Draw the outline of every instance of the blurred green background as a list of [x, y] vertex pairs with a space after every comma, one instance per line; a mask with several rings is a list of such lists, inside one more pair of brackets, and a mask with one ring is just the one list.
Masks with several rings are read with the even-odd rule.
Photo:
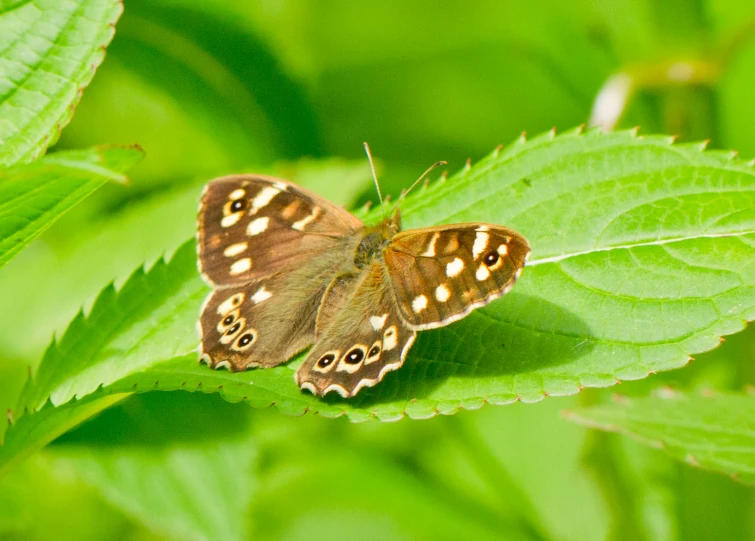
[[[37, 364], [53, 333], [58, 332], [111, 280], [121, 283], [138, 266], [171, 251], [192, 234], [200, 186], [214, 176], [245, 171], [269, 171], [301, 183], [326, 175], [325, 194], [351, 208], [375, 197], [361, 143], [370, 141], [384, 190], [396, 196], [430, 164], [444, 158], [451, 172], [520, 136], [592, 122], [610, 128], [641, 127], [641, 133], [671, 133], [683, 140], [710, 140], [710, 146], [755, 155], [755, 3], [743, 0], [448, 1], [128, 0], [106, 58], [56, 148], [80, 148], [103, 143], [140, 143], [148, 153], [127, 187], [106, 186], [5, 267], [0, 296], [19, 310], [0, 312], [0, 407], [12, 407], [29, 368]], [[755, 334], [749, 329], [682, 370], [605, 391], [587, 390], [577, 396], [470, 412], [424, 422], [353, 425], [342, 419], [294, 418], [225, 403], [219, 397], [179, 393], [151, 393], [129, 399], [67, 435], [0, 481], [0, 539], [523, 539], [598, 540], [755, 539], [755, 491], [723, 477], [690, 468], [622, 437], [582, 429], [559, 418], [559, 410], [604, 400], [613, 392], [641, 395], [656, 387], [739, 389], [755, 382]]]

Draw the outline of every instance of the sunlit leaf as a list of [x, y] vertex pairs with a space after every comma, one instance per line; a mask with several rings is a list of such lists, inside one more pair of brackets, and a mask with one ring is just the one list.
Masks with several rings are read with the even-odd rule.
[[105, 147], [82, 151], [61, 152], [50, 155], [35, 163], [0, 169], [0, 268], [66, 212], [109, 180], [123, 182], [127, 179], [122, 173], [143, 158], [143, 152], [137, 147]]
[[208, 292], [195, 271], [191, 240], [166, 267], [162, 262], [147, 274], [139, 272], [118, 292], [104, 290], [90, 316], [78, 318], [60, 342], [52, 347], [19, 405], [33, 410], [42, 406], [49, 396], [56, 405], [93, 392], [101, 385], [112, 391], [163, 389], [220, 391], [230, 400], [245, 400], [260, 407], [272, 404], [288, 413], [316, 412], [328, 416], [348, 415], [351, 419], [423, 417], [491, 404], [539, 400], [547, 395], [574, 394], [583, 386], [604, 386], [683, 366], [691, 354], [714, 348], [722, 335], [740, 331], [755, 312], [755, 210], [753, 169], [724, 153], [702, 153], [699, 146], [672, 145], [667, 137], [638, 137], [631, 133], [571, 132], [558, 137], [547, 134], [529, 142], [519, 141], [470, 168], [407, 199], [403, 207], [406, 227], [477, 220], [508, 224], [530, 238], [534, 258], [513, 293], [449, 327], [421, 333], [403, 368], [350, 401], [331, 396], [321, 400], [298, 390], [293, 382], [294, 362], [272, 369], [233, 374], [210, 371], [195, 364], [197, 338], [193, 328], [203, 296]]
[[122, 3], [116, 0], [33, 0], [27, 3], [11, 2], [0, 6], [0, 124], [0, 166], [30, 161], [43, 153], [58, 137], [61, 129], [70, 119], [83, 91], [104, 57], [105, 47], [113, 37], [115, 23], [122, 10]]

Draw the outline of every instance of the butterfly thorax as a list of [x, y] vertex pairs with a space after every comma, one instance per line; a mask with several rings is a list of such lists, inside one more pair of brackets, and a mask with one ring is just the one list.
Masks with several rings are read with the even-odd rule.
[[382, 255], [384, 250], [390, 243], [393, 236], [400, 231], [400, 218], [397, 211], [393, 218], [388, 218], [376, 226], [367, 227], [363, 230], [361, 240], [356, 249], [354, 260], [355, 266], [359, 269], [365, 268], [372, 262], [377, 259], [382, 259]]

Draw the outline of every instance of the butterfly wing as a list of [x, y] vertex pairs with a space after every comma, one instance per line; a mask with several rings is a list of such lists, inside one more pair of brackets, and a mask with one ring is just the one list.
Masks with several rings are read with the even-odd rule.
[[362, 274], [338, 277], [332, 284], [322, 304], [317, 320], [317, 338], [314, 346], [296, 374], [296, 382], [302, 389], [306, 389], [319, 396], [335, 391], [344, 397], [354, 396], [361, 388], [375, 385], [389, 372], [401, 366], [417, 334], [405, 326], [398, 312], [384, 265], [375, 260]]
[[201, 200], [198, 221], [198, 246], [200, 269], [205, 279], [215, 286], [237, 286], [271, 276], [280, 271], [287, 270], [333, 250], [339, 246], [339, 239], [352, 235], [363, 227], [362, 222], [350, 213], [315, 194], [293, 184], [276, 178], [252, 175], [233, 175], [212, 180], [206, 187]]
[[321, 259], [318, 268], [314, 270], [315, 263], [244, 285], [216, 290], [209, 296], [202, 310], [200, 321], [201, 343], [201, 359], [213, 368], [225, 368], [236, 371], [257, 367], [267, 368], [283, 363], [314, 342], [317, 311], [328, 284], [337, 270]]
[[522, 235], [508, 228], [485, 224], [474, 223], [449, 225], [401, 232], [394, 236], [383, 255], [401, 315], [411, 329], [418, 330], [437, 328], [462, 318], [476, 308], [484, 305], [508, 292], [520, 274], [530, 251], [528, 242]]
[[269, 177], [237, 175], [217, 179], [209, 183], [203, 195], [199, 213], [198, 244], [200, 268], [205, 278], [217, 288], [207, 299], [200, 316], [201, 358], [213, 367], [240, 370], [257, 366], [268, 367], [280, 364], [313, 343], [318, 306], [332, 278], [353, 267], [353, 261], [342, 256], [356, 248], [362, 223], [349, 213], [314, 194], [290, 183]]

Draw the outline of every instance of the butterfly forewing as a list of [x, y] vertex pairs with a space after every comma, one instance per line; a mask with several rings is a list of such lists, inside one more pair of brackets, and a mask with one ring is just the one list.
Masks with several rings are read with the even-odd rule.
[[282, 363], [314, 342], [317, 311], [328, 284], [337, 276], [351, 268], [351, 263], [342, 256], [354, 250], [360, 238], [356, 231], [363, 227], [360, 221], [344, 210], [302, 188], [274, 178], [238, 175], [217, 179], [209, 183], [203, 196], [198, 221], [199, 263], [204, 275], [217, 288], [206, 301], [200, 316], [202, 359], [213, 367], [240, 370], [256, 366], [269, 367]]
[[198, 221], [198, 242], [200, 269], [204, 277], [215, 286], [234, 286], [261, 279], [281, 271], [287, 271], [315, 257], [320, 257], [339, 245], [339, 239], [351, 235], [363, 227], [361, 221], [343, 209], [300, 187], [275, 178], [249, 175], [235, 175], [216, 179], [208, 184], [202, 197]]
[[518, 277], [529, 253], [529, 245], [524, 237], [510, 229], [486, 224], [459, 224], [403, 232], [395, 235], [383, 255], [401, 315], [411, 329], [420, 330], [440, 327], [462, 318], [474, 309], [488, 303], [509, 291]]
[[335, 391], [343, 397], [354, 396], [361, 388], [375, 385], [389, 372], [401, 366], [416, 336], [415, 332], [405, 326], [400, 316], [382, 264], [376, 261], [361, 274], [338, 278], [329, 291], [318, 317], [317, 340], [303, 364], [298, 369], [296, 379], [299, 386], [319, 396]]

